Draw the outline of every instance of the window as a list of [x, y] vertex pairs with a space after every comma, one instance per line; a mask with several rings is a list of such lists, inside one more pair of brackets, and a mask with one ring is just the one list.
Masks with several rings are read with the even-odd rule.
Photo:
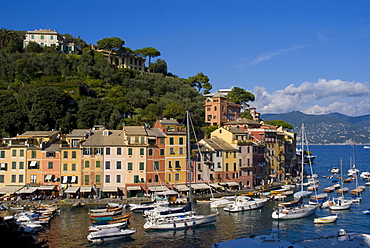
[[116, 175], [116, 183], [121, 183], [121, 175]]
[[46, 157], [55, 157], [55, 152], [46, 152]]
[[83, 148], [83, 155], [90, 155], [91, 153], [91, 148]]
[[128, 164], [127, 162], [127, 170], [133, 170], [133, 165], [130, 161]]
[[63, 158], [68, 158], [68, 151], [64, 151], [63, 154]]
[[90, 175], [89, 177], [89, 175], [85, 175], [84, 178], [84, 180], [85, 184], [89, 184]]
[[24, 169], [24, 162], [19, 162], [19, 169]]
[[169, 141], [170, 145], [174, 145], [174, 138], [172, 137], [171, 136]]
[[16, 175], [11, 175], [11, 182], [14, 183], [16, 182]]
[[172, 161], [168, 161], [169, 168], [171, 169], [172, 167]]
[[16, 150], [14, 148], [12, 151], [12, 157], [16, 157]]
[[0, 166], [0, 171], [6, 171], [7, 169], [7, 163], [1, 163]]
[[140, 148], [140, 156], [143, 156], [144, 154], [144, 148]]
[[72, 151], [72, 159], [76, 159], [76, 151]]
[[179, 173], [175, 173], [175, 181], [180, 181], [180, 174]]
[[53, 35], [51, 35], [50, 38], [50, 40], [53, 40]]
[[0, 158], [5, 158], [5, 151], [0, 151]]
[[174, 148], [172, 147], [170, 147], [170, 155], [175, 155]]
[[233, 165], [234, 169], [233, 167], [234, 171], [237, 171], [237, 164], [235, 162]]
[[159, 180], [159, 179], [158, 175], [154, 175], [154, 182], [158, 182]]
[[139, 180], [139, 176], [138, 175], [134, 175], [134, 183], [139, 183], [140, 181]]
[[24, 150], [22, 148], [20, 151], [20, 157], [24, 157]]
[[153, 149], [149, 149], [148, 152], [148, 156], [153, 156]]
[[0, 175], [0, 183], [4, 183], [4, 175]]
[[122, 149], [121, 148], [117, 148], [117, 155], [122, 155]]
[[105, 169], [110, 169], [110, 161], [106, 161], [105, 164]]
[[90, 168], [90, 161], [85, 161], [85, 168]]
[[165, 154], [165, 150], [164, 149], [160, 149], [160, 156], [164, 156]]
[[101, 181], [101, 176], [100, 175], [96, 175], [96, 181], [95, 179], [96, 183], [100, 183]]
[[76, 164], [72, 164], [72, 171], [76, 171]]
[[63, 170], [66, 171], [68, 170], [68, 165], [67, 164], [63, 164]]
[[172, 174], [168, 174], [168, 181], [171, 181], [172, 180], [171, 176], [172, 178]]
[[33, 33], [31, 36], [31, 39], [35, 39]]
[[44, 39], [44, 35], [40, 35], [40, 39]]
[[230, 171], [229, 170], [229, 165], [230, 164], [226, 163], [226, 172]]
[[48, 169], [53, 169], [53, 162], [48, 162]]
[[36, 183], [37, 181], [37, 176], [35, 175], [30, 175], [30, 183]]
[[116, 161], [116, 169], [118, 170], [122, 169], [122, 165], [120, 164], [123, 162], [119, 161]]
[[[94, 155], [102, 155], [102, 148], [94, 148]], [[108, 149], [110, 148], [106, 148], [107, 155], [109, 155], [110, 155], [110, 151], [109, 150], [109, 154], [108, 153]]]
[[106, 155], [110, 155], [110, 148], [108, 146], [105, 150]]
[[24, 178], [23, 175], [19, 175], [19, 183], [23, 183]]
[[159, 170], [160, 168], [159, 161], [154, 161], [154, 170]]
[[39, 161], [29, 161], [28, 168], [29, 169], [39, 169]]
[[184, 144], [184, 138], [183, 137], [179, 137], [179, 144], [182, 145]]
[[202, 180], [201, 175], [202, 174], [198, 174], [198, 180]]
[[105, 183], [110, 183], [110, 175], [105, 175]]
[[36, 151], [32, 151], [31, 156], [31, 158], [36, 158]]
[[165, 138], [160, 138], [160, 144], [165, 144]]
[[96, 161], [96, 168], [100, 168], [101, 161]]
[[177, 169], [181, 169], [180, 162], [181, 161], [175, 161], [175, 168]]
[[132, 155], [132, 148], [128, 148], [128, 155]]
[[183, 155], [184, 153], [183, 147], [179, 147], [179, 155]]
[[139, 170], [144, 170], [144, 162], [140, 162], [139, 165]]
[[16, 162], [13, 161], [12, 164], [12, 169], [16, 169]]

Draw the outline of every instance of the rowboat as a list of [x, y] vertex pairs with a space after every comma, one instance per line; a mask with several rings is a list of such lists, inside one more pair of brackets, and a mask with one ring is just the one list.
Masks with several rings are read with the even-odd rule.
[[316, 218], [314, 218], [314, 224], [321, 224], [332, 223], [336, 221], [338, 217], [338, 215], [333, 215], [329, 216]]
[[370, 213], [370, 208], [368, 208], [368, 209], [363, 211], [362, 213], [366, 215], [369, 215]]

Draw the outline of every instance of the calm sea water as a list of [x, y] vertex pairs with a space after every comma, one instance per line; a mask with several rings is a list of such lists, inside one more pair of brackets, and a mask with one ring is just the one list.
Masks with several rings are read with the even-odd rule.
[[[363, 215], [362, 211], [370, 207], [370, 191], [369, 186], [363, 193], [363, 202], [353, 204], [350, 210], [338, 211], [339, 217], [336, 223], [323, 225], [313, 225], [313, 219], [317, 216], [325, 216], [333, 213], [328, 209], [318, 209], [316, 215], [301, 219], [276, 221], [271, 218], [271, 213], [277, 202], [268, 202], [262, 209], [236, 213], [228, 213], [219, 208], [220, 214], [215, 225], [194, 228], [193, 230], [171, 231], [145, 231], [142, 227], [145, 221], [140, 213], [133, 213], [129, 227], [138, 231], [130, 239], [107, 242], [100, 244], [92, 244], [87, 241], [88, 229], [90, 222], [87, 214], [89, 206], [83, 208], [75, 209], [66, 206], [61, 208], [60, 216], [56, 216], [45, 230], [39, 234], [39, 238], [48, 240], [50, 247], [149, 247], [210, 247], [216, 242], [255, 235], [268, 234], [271, 228], [280, 228], [280, 238], [292, 241], [300, 240], [304, 238], [316, 237], [323, 233], [327, 233], [342, 228], [352, 232], [370, 232], [370, 216]], [[322, 193], [324, 188], [334, 184], [331, 180], [321, 177], [331, 175], [330, 171], [333, 166], [340, 168], [340, 157], [343, 161], [343, 173], [347, 172], [353, 152], [352, 146], [309, 146], [310, 150], [317, 157], [313, 166], [313, 171], [320, 176], [320, 187], [317, 193]], [[355, 146], [356, 166], [361, 172], [370, 170], [370, 149], [363, 149], [363, 146]], [[209, 204], [203, 203], [195, 205], [198, 213], [205, 214], [210, 213]], [[345, 184], [351, 190], [355, 188], [355, 182]], [[365, 181], [359, 180], [360, 185], [365, 185]], [[330, 196], [338, 196], [334, 191]], [[311, 169], [307, 168], [308, 174]]]

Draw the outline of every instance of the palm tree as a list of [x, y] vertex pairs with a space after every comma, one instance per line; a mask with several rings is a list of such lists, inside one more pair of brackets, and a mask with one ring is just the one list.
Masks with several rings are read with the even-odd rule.
[[16, 38], [16, 34], [13, 30], [9, 30], [5, 28], [1, 28], [0, 31], [0, 48], [5, 48], [11, 40], [15, 40]]

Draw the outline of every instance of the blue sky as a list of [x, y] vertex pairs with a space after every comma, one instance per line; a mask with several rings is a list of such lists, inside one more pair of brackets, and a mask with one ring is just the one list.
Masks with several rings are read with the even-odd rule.
[[159, 50], [162, 54], [159, 58], [167, 62], [169, 72], [183, 78], [187, 78], [201, 72], [209, 77], [214, 90], [236, 86], [243, 88], [255, 94], [257, 100], [251, 103], [260, 113], [284, 113], [296, 110], [313, 114], [323, 114], [333, 112], [338, 112], [354, 116], [370, 114], [370, 90], [369, 86], [370, 66], [370, 1], [366, 0], [345, 1], [339, 0], [252, 0], [231, 0], [195, 1], [165, 0], [119, 1], [69, 0], [58, 2], [15, 0], [0, 2], [0, 7], [2, 15], [0, 27], [15, 30], [31, 30], [46, 28], [80, 37], [88, 43], [95, 44], [98, 40], [108, 37], [119, 37], [125, 41], [125, 46], [135, 49], [151, 46]]

